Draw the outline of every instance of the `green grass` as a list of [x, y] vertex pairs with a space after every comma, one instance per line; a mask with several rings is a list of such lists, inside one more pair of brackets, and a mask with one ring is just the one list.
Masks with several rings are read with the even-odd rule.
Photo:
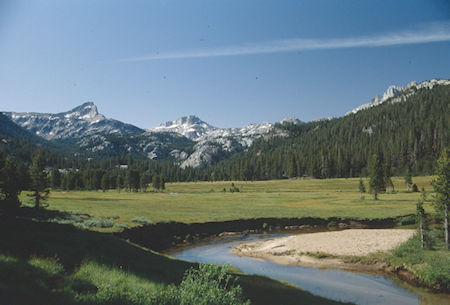
[[421, 248], [420, 238], [417, 234], [415, 236], [394, 250], [391, 255], [386, 256], [386, 260], [395, 266], [404, 266], [409, 270], [424, 284], [429, 287], [439, 290], [450, 291], [450, 251], [444, 249], [441, 235], [439, 241], [435, 241], [435, 249]]
[[[20, 209], [20, 216], [37, 221], [15, 220], [0, 221], [0, 297], [4, 300], [11, 300], [10, 304], [34, 304], [38, 303], [55, 304], [152, 304], [154, 297], [172, 284], [179, 284], [186, 270], [195, 265], [165, 256], [120, 239], [111, 234], [102, 232], [120, 231], [124, 227], [164, 221], [199, 222], [228, 220], [263, 217], [316, 217], [383, 218], [415, 213], [415, 207], [419, 193], [405, 193], [403, 179], [393, 178], [398, 194], [380, 194], [380, 200], [374, 201], [368, 193], [365, 200], [360, 199], [358, 188], [359, 179], [299, 180], [286, 180], [251, 182], [234, 182], [241, 192], [222, 192], [223, 188], [230, 189], [231, 182], [167, 183], [165, 193], [142, 193], [78, 191], [69, 192], [51, 191], [48, 209], [37, 211], [25, 207]], [[341, 304], [317, 297], [292, 286], [263, 277], [238, 273], [244, 296], [252, 300], [252, 304]], [[430, 190], [432, 177], [415, 177], [413, 182]], [[21, 199], [25, 202], [29, 200], [23, 192]], [[422, 268], [416, 263], [418, 272]], [[76, 227], [61, 224], [75, 224]], [[430, 205], [425, 206], [431, 212]]]
[[[73, 226], [0, 217], [0, 299], [2, 304], [17, 305], [45, 304], [106, 305], [122, 304], [126, 305], [169, 304], [175, 305], [180, 303], [168, 303], [167, 291], [173, 292], [171, 296], [178, 293], [197, 294], [197, 285], [179, 285], [186, 270], [197, 265], [165, 256], [117, 238], [113, 234], [81, 230]], [[253, 304], [343, 304], [314, 296], [292, 286], [260, 276], [237, 274], [239, 278], [238, 284], [243, 287], [243, 299], [250, 299]], [[35, 215], [36, 218], [42, 219], [42, 215]]]
[[[124, 226], [135, 226], [140, 224], [132, 219], [144, 218], [154, 223], [159, 222], [176, 221], [188, 223], [195, 222], [217, 221], [264, 217], [315, 217], [379, 218], [392, 217], [415, 213], [415, 205], [420, 193], [406, 193], [403, 178], [392, 178], [397, 194], [381, 194], [378, 201], [371, 200], [371, 194], [365, 194], [365, 200], [361, 200], [358, 190], [359, 178], [350, 179], [329, 179], [281, 180], [250, 182], [234, 181], [235, 185], [242, 191], [236, 193], [222, 192], [223, 188], [229, 189], [232, 182], [167, 183], [165, 193], [130, 193], [113, 190], [105, 192], [97, 191], [74, 191], [68, 192], [52, 191], [48, 201], [49, 209], [88, 214], [95, 218], [111, 218], [117, 224]], [[430, 183], [433, 177], [416, 177], [412, 180], [420, 187], [424, 187], [428, 191], [432, 190]], [[99, 229], [105, 231], [120, 231], [120, 225], [109, 228]], [[427, 202], [425, 206], [427, 212], [433, 211]], [[27, 201], [26, 195], [22, 194], [22, 200]], [[366, 187], [369, 181], [365, 180]]]

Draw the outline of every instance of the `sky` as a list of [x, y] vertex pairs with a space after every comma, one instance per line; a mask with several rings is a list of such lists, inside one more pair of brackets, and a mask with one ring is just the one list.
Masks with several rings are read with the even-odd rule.
[[150, 1], [88, 0], [0, 0], [0, 111], [57, 113], [69, 110], [91, 100], [105, 116], [146, 128], [192, 114], [217, 127], [239, 127], [252, 123], [275, 122], [292, 115], [304, 121], [341, 116], [386, 90], [389, 85], [405, 86], [408, 82], [450, 78], [450, 0], [351, 1], [347, 0], [274, 1], [254, 0], [154, 0]]

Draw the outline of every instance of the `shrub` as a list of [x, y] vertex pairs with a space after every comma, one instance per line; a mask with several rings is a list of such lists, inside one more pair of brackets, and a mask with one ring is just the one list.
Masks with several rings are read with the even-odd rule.
[[164, 290], [159, 292], [155, 297], [155, 303], [161, 304], [186, 305], [190, 304], [207, 305], [249, 305], [250, 301], [244, 301], [241, 287], [235, 283], [237, 279], [228, 273], [229, 267], [210, 264], [200, 264], [198, 268], [191, 268], [187, 270], [182, 281], [179, 286], [170, 285]]
[[330, 221], [327, 226], [331, 228], [337, 227], [337, 223], [334, 221]]
[[404, 225], [415, 224], [416, 222], [416, 216], [414, 215], [408, 215], [410, 216], [399, 217], [396, 221], [396, 225], [402, 226]]
[[137, 223], [145, 225], [148, 225], [153, 223], [152, 221], [144, 217], [134, 217], [136, 218], [132, 218], [131, 221]]
[[85, 220], [85, 225], [89, 227], [110, 228], [112, 227], [116, 224], [115, 223], [112, 219], [106, 218], [94, 218], [86, 221]]
[[423, 262], [424, 258], [424, 253], [421, 247], [420, 237], [416, 234], [406, 242], [402, 244], [393, 251], [394, 258], [401, 258], [404, 263], [411, 264], [417, 264]]

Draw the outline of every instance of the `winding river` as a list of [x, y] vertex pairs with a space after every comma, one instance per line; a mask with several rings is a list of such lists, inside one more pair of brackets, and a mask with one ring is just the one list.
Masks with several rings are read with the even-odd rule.
[[238, 268], [245, 273], [263, 275], [276, 279], [287, 281], [317, 295], [335, 300], [364, 305], [379, 305], [383, 304], [408, 305], [412, 304], [429, 305], [450, 305], [450, 296], [442, 294], [431, 294], [424, 289], [420, 289], [399, 281], [395, 281], [385, 277], [333, 269], [321, 269], [296, 266], [287, 266], [276, 264], [272, 262], [248, 257], [240, 257], [229, 253], [230, 249], [237, 244], [254, 240], [267, 239], [282, 236], [281, 234], [268, 234], [262, 235], [256, 234], [242, 237], [226, 238], [214, 240], [208, 243], [169, 253], [174, 257], [187, 261], [223, 264], [229, 264]]

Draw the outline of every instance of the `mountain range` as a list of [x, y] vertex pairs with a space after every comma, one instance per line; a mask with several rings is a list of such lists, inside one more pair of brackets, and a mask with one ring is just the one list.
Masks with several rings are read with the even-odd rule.
[[[193, 115], [182, 117], [174, 121], [167, 122], [153, 128], [145, 130], [130, 124], [108, 118], [98, 112], [97, 106], [92, 102], [87, 102], [69, 111], [55, 114], [28, 112], [23, 113], [11, 112], [3, 112], [4, 116], [25, 129], [31, 134], [41, 137], [51, 142], [68, 144], [77, 146], [81, 152], [93, 154], [107, 155], [122, 154], [139, 154], [150, 159], [170, 159], [178, 162], [182, 168], [189, 167], [204, 167], [221, 160], [237, 152], [243, 151], [251, 145], [256, 138], [271, 133], [276, 134], [273, 123], [251, 124], [242, 128], [218, 128], [212, 126]], [[278, 135], [284, 135], [279, 131]]]
[[[22, 113], [12, 112], [3, 112], [0, 134], [16, 133], [29, 138], [42, 138], [52, 143], [72, 146], [78, 154], [95, 155], [123, 155], [132, 154], [151, 159], [166, 159], [175, 161], [183, 168], [189, 167], [196, 168], [206, 167], [239, 152], [246, 151], [258, 138], [289, 137], [289, 128], [280, 128], [280, 126], [299, 125], [305, 124], [295, 117], [289, 117], [278, 123], [251, 124], [240, 128], [221, 128], [215, 127], [203, 121], [194, 114], [161, 124], [153, 128], [145, 129], [113, 119], [107, 118], [99, 112], [96, 105], [92, 102], [87, 102], [68, 111], [56, 114], [27, 112]], [[429, 90], [438, 85], [450, 85], [450, 80], [431, 80], [420, 83], [412, 82], [405, 87], [391, 86], [382, 94], [376, 96], [369, 103], [359, 106], [345, 115], [355, 114], [363, 110], [386, 103], [397, 103], [405, 101], [422, 89]], [[8, 118], [18, 126], [5, 122]], [[368, 126], [365, 132], [369, 132], [373, 129]], [[19, 130], [19, 126], [23, 127], [24, 131]]]

